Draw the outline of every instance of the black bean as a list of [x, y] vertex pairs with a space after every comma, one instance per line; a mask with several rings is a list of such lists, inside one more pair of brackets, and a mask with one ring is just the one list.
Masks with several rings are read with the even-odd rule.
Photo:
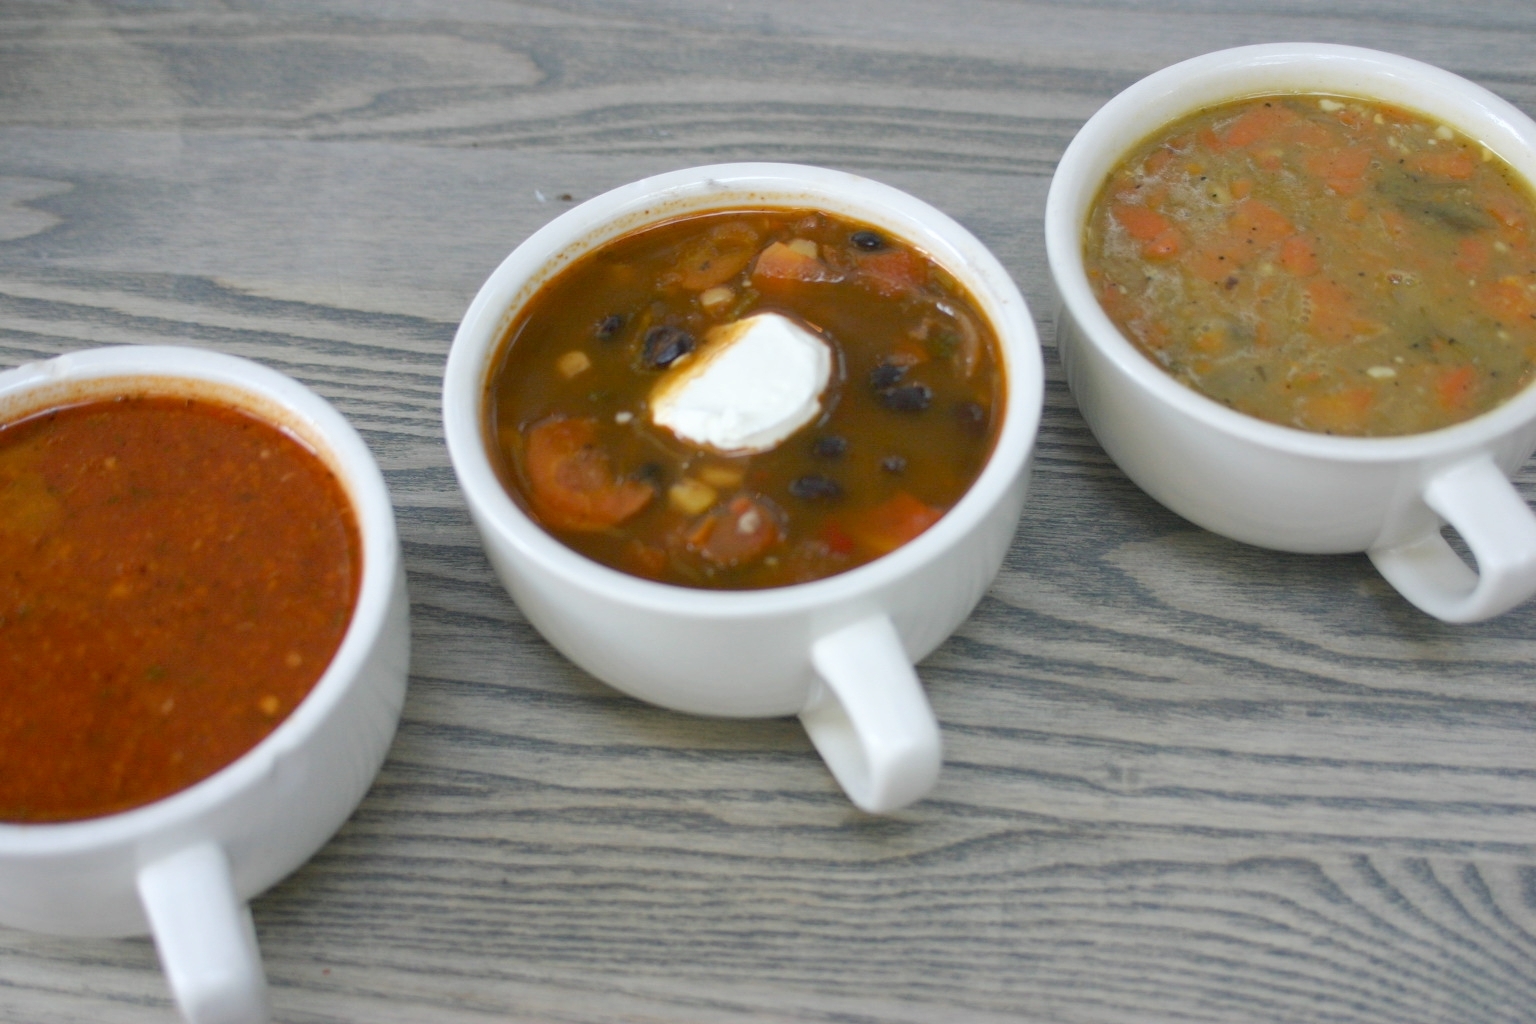
[[815, 440], [812, 446], [812, 454], [819, 458], [830, 459], [836, 459], [842, 457], [848, 449], [848, 442], [846, 438], [839, 435], [823, 435]]
[[880, 463], [882, 470], [894, 474], [900, 474], [904, 472], [908, 463], [904, 456], [892, 454], [885, 457]]
[[658, 486], [665, 480], [666, 473], [664, 468], [659, 462], [649, 461], [640, 466], [633, 475], [636, 480]]
[[597, 325], [595, 329], [596, 337], [602, 340], [609, 340], [616, 336], [623, 327], [625, 322], [624, 314], [614, 313], [603, 318]]
[[880, 363], [869, 373], [869, 384], [875, 391], [884, 391], [897, 385], [905, 376], [907, 372], [907, 367], [889, 363]]
[[961, 401], [956, 404], [954, 409], [957, 422], [964, 431], [977, 435], [984, 434], [988, 423], [988, 414], [985, 408], [975, 401]]
[[841, 485], [831, 478], [815, 474], [807, 474], [792, 481], [789, 486], [790, 495], [805, 500], [833, 500], [841, 497], [843, 491]]
[[932, 389], [921, 382], [893, 388], [880, 393], [880, 401], [886, 408], [900, 412], [921, 412], [928, 408], [932, 400]]
[[879, 251], [887, 248], [887, 242], [879, 233], [869, 230], [860, 230], [853, 233], [850, 237], [852, 244], [859, 249], [866, 251]]
[[694, 349], [696, 343], [692, 334], [681, 328], [665, 325], [652, 327], [645, 335], [641, 356], [643, 365], [648, 368], [657, 369], [665, 368]]

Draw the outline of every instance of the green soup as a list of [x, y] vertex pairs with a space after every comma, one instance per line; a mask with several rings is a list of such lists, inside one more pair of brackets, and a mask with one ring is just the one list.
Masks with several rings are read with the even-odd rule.
[[1109, 176], [1092, 209], [1084, 241], [1090, 281], [1107, 315], [1146, 355], [1184, 384], [1236, 410], [1280, 424], [1321, 433], [1363, 436], [1404, 435], [1442, 428], [1490, 410], [1527, 386], [1536, 361], [1536, 204], [1528, 187], [1496, 154], [1448, 127], [1401, 108], [1339, 96], [1288, 94], [1247, 99], [1199, 111], [1141, 142]]

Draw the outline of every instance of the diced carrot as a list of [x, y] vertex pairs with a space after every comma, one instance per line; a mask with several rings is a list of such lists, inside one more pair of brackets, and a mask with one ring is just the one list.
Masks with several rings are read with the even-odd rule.
[[1426, 174], [1458, 181], [1464, 181], [1470, 179], [1476, 171], [1477, 161], [1466, 147], [1452, 149], [1437, 149], [1424, 151], [1414, 156], [1410, 161], [1410, 166], [1413, 170]]
[[1371, 387], [1360, 387], [1340, 391], [1311, 395], [1300, 402], [1300, 412], [1304, 425], [1309, 429], [1330, 433], [1356, 435], [1364, 432], [1371, 409], [1375, 402], [1375, 393]]
[[1306, 170], [1322, 180], [1328, 189], [1337, 195], [1354, 196], [1362, 190], [1366, 183], [1364, 176], [1371, 163], [1371, 152], [1361, 147], [1347, 146], [1340, 148], [1330, 148], [1309, 154], [1303, 163]]
[[880, 554], [894, 550], [922, 533], [942, 517], [945, 510], [925, 503], [908, 492], [900, 491], [885, 501], [865, 511], [845, 524], [846, 533], [863, 547]]
[[1341, 143], [1340, 132], [1336, 127], [1299, 118], [1287, 125], [1280, 137], [1286, 146], [1293, 151], [1330, 151], [1339, 148]]
[[898, 341], [882, 356], [882, 361], [898, 366], [907, 367], [917, 366], [927, 362], [932, 358], [928, 347], [916, 339], [908, 337]]
[[1141, 205], [1120, 204], [1111, 209], [1111, 215], [1126, 231], [1131, 237], [1139, 241], [1149, 241], [1173, 226], [1171, 221], [1165, 216], [1157, 211]]
[[1167, 144], [1153, 151], [1143, 162], [1144, 172], [1149, 176], [1156, 176], [1175, 158], [1176, 154], [1173, 148]]
[[1356, 298], [1346, 289], [1332, 280], [1315, 276], [1309, 279], [1304, 289], [1303, 321], [1309, 333], [1320, 340], [1338, 343], [1349, 341], [1361, 336], [1376, 333], [1380, 330], [1380, 324], [1361, 315]]
[[1238, 240], [1227, 235], [1206, 239], [1201, 247], [1193, 249], [1181, 258], [1181, 263], [1186, 272], [1200, 280], [1219, 285], [1234, 281], [1244, 268], [1245, 262], [1255, 254]]
[[605, 530], [630, 518], [646, 506], [654, 496], [654, 488], [647, 483], [616, 478], [608, 454], [596, 445], [597, 421], [587, 417], [572, 418], [552, 417], [535, 423], [526, 433], [525, 462], [534, 513], [551, 529], [589, 532]]
[[1198, 331], [1190, 342], [1191, 348], [1198, 352], [1209, 355], [1220, 354], [1227, 346], [1227, 334], [1223, 329], [1211, 327]]
[[882, 297], [893, 297], [914, 293], [923, 287], [927, 279], [928, 265], [924, 259], [913, 251], [901, 249], [891, 249], [883, 251], [859, 255], [856, 261], [857, 272], [855, 280], [869, 287]]
[[1526, 216], [1524, 206], [1512, 198], [1503, 196], [1494, 196], [1486, 200], [1488, 212], [1504, 226], [1510, 228], [1523, 229], [1526, 221]]
[[1225, 148], [1241, 148], [1262, 140], [1275, 137], [1288, 124], [1296, 120], [1297, 115], [1284, 105], [1276, 103], [1266, 103], [1250, 108], [1237, 118], [1220, 133], [1221, 142]]
[[1476, 370], [1472, 365], [1464, 365], [1442, 368], [1434, 380], [1434, 393], [1439, 406], [1448, 411], [1455, 411], [1465, 407], [1472, 393], [1476, 383]]
[[1248, 197], [1253, 190], [1254, 182], [1248, 178], [1240, 178], [1232, 180], [1228, 187], [1230, 193], [1233, 198], [1240, 200]]
[[1515, 275], [1506, 275], [1495, 280], [1483, 283], [1475, 290], [1475, 298], [1495, 318], [1507, 324], [1511, 324], [1536, 318], [1536, 282], [1528, 284]]
[[1273, 206], [1259, 199], [1249, 198], [1236, 203], [1229, 225], [1231, 232], [1254, 247], [1265, 247], [1279, 242], [1293, 234], [1295, 230], [1288, 219]]
[[1365, 111], [1352, 107], [1346, 107], [1334, 113], [1340, 123], [1351, 129], [1358, 131], [1366, 126], [1368, 120]]
[[1280, 265], [1289, 273], [1298, 277], [1308, 276], [1317, 272], [1319, 265], [1315, 248], [1312, 243], [1305, 235], [1297, 234], [1289, 237], [1282, 242], [1280, 252]]
[[1480, 275], [1487, 270], [1491, 262], [1492, 248], [1485, 238], [1478, 236], [1463, 237], [1458, 243], [1457, 253], [1453, 261], [1455, 267], [1462, 272], [1473, 277]]
[[1130, 236], [1142, 243], [1140, 247], [1143, 257], [1151, 259], [1166, 259], [1179, 253], [1182, 246], [1182, 236], [1169, 218], [1157, 211], [1142, 205], [1120, 204], [1111, 209], [1111, 214]]
[[753, 283], [759, 287], [772, 286], [776, 284], [816, 282], [835, 280], [837, 275], [818, 258], [782, 241], [775, 241], [758, 253], [752, 272]]

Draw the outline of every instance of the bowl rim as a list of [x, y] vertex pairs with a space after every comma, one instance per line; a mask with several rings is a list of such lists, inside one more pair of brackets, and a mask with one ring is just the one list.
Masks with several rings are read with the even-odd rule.
[[303, 699], [272, 732], [235, 760], [187, 787], [148, 804], [93, 818], [41, 823], [0, 822], [0, 860], [8, 856], [56, 856], [151, 839], [193, 822], [274, 777], [282, 760], [307, 741], [345, 698], [383, 638], [394, 600], [395, 579], [401, 568], [397, 531], [390, 495], [376, 460], [353, 426], [327, 401], [298, 381], [252, 360], [222, 352], [174, 345], [125, 345], [79, 350], [0, 372], [0, 417], [10, 419], [7, 410], [37, 411], [67, 396], [94, 397], [130, 390], [137, 394], [193, 394], [240, 408], [279, 427], [315, 452], [335, 472], [353, 506], [362, 546], [362, 575], [348, 628], [328, 666]]
[[1118, 93], [1088, 119], [1062, 154], [1046, 197], [1045, 236], [1048, 261], [1059, 304], [1072, 315], [1082, 344], [1093, 347], [1145, 393], [1212, 430], [1272, 450], [1354, 464], [1445, 460], [1521, 429], [1536, 418], [1536, 382], [1494, 408], [1462, 422], [1416, 434], [1375, 437], [1328, 435], [1270, 422], [1237, 411], [1180, 383], [1123, 337], [1093, 295], [1083, 263], [1082, 226], [1105, 177], [1127, 152], [1174, 120], [1211, 103], [1277, 92], [1347, 95], [1390, 102], [1440, 120], [1478, 140], [1511, 165], [1536, 196], [1536, 123], [1511, 103], [1459, 75], [1415, 59], [1368, 48], [1329, 43], [1287, 42], [1234, 47], [1204, 54], [1155, 71]]
[[[632, 607], [716, 621], [749, 619], [844, 602], [872, 593], [942, 557], [982, 523], [1028, 465], [1042, 412], [1044, 381], [1043, 358], [1033, 320], [1015, 282], [994, 255], [971, 232], [933, 206], [891, 186], [846, 172], [806, 165], [769, 162], [744, 162], [690, 167], [651, 176], [597, 195], [548, 222], [513, 250], [482, 285], [456, 332], [444, 373], [443, 416], [448, 449], [463, 493], [483, 530], [489, 530], [522, 559], [575, 586]], [[933, 527], [893, 552], [842, 573], [810, 582], [753, 590], [712, 590], [646, 580], [588, 559], [543, 530], [507, 493], [491, 465], [482, 426], [484, 381], [506, 325], [537, 287], [583, 253], [641, 226], [688, 214], [715, 210], [820, 207], [877, 225], [917, 246], [960, 279], [991, 321], [1003, 352], [1007, 396], [1004, 418], [986, 466], [962, 498]]]

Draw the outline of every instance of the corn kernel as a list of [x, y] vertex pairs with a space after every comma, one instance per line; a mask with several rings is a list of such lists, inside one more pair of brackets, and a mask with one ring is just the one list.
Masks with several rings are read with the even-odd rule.
[[573, 350], [565, 353], [557, 360], [556, 367], [558, 371], [563, 377], [570, 379], [589, 369], [591, 365], [590, 357], [584, 352], [579, 350]]
[[673, 509], [687, 515], [698, 515], [709, 509], [717, 500], [718, 492], [715, 488], [700, 480], [688, 477], [684, 477], [668, 489], [668, 502]]

